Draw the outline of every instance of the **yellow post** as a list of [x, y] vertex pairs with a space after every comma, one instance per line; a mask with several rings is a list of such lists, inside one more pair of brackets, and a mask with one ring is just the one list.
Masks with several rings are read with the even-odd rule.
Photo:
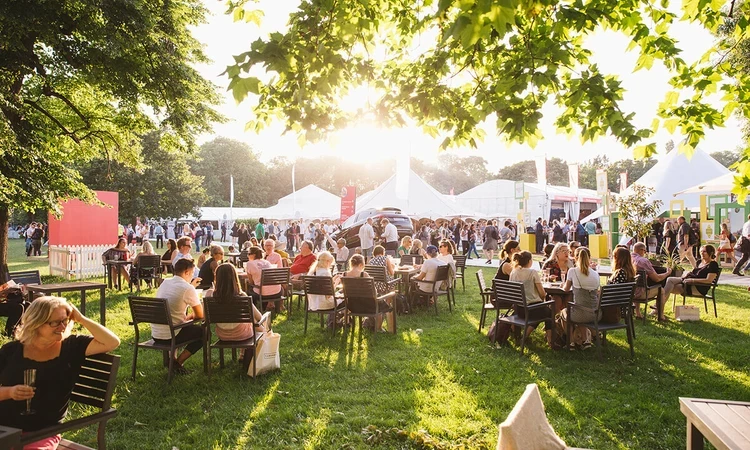
[[519, 245], [522, 250], [526, 250], [534, 253], [536, 249], [535, 234], [520, 233], [519, 237], [520, 235]]
[[591, 254], [591, 258], [606, 258], [610, 255], [608, 253], [609, 251], [607, 243], [607, 236], [602, 234], [602, 235], [588, 235], [589, 243], [589, 250]]

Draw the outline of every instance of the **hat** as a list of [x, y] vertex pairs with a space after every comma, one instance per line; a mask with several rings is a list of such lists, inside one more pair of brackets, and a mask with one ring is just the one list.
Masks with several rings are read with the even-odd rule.
[[438, 252], [438, 248], [437, 247], [433, 245], [430, 245], [426, 247], [425, 251], [429, 254], [435, 254]]

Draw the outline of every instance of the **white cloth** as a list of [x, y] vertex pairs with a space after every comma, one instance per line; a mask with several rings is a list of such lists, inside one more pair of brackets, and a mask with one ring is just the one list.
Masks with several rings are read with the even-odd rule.
[[[187, 322], [187, 316], [186, 311], [188, 306], [193, 307], [201, 304], [196, 289], [181, 277], [175, 276], [164, 280], [157, 290], [156, 295], [157, 298], [166, 298], [168, 301], [168, 309], [174, 326]], [[171, 339], [169, 328], [167, 325], [151, 324], [152, 332], [152, 337], [158, 339]]]
[[537, 284], [541, 282], [541, 276], [539, 271], [529, 268], [524, 268], [520, 267], [512, 270], [508, 280], [523, 283], [526, 300], [527, 304], [537, 303], [542, 302], [542, 300], [537, 289]]
[[444, 255], [440, 254], [437, 257], [438, 260], [442, 261], [447, 264], [452, 266], [454, 272], [455, 274], [456, 268], [455, 261], [453, 257], [453, 255], [449, 254]]
[[361, 227], [358, 233], [360, 240], [360, 247], [363, 249], [368, 249], [374, 247], [374, 242], [375, 234], [373, 228], [369, 223], [364, 223]]
[[579, 268], [575, 267], [568, 270], [567, 279], [572, 281], [573, 288], [578, 288], [586, 290], [597, 290], [600, 286], [600, 276], [596, 271], [589, 269], [588, 276], [582, 274]]
[[398, 242], [398, 232], [396, 226], [391, 223], [388, 223], [385, 228], [382, 237], [384, 237], [387, 243], [394, 242]]
[[[336, 299], [332, 296], [318, 295], [311, 294], [307, 296], [308, 300], [308, 310], [313, 311], [331, 309], [338, 303], [342, 301], [341, 299]], [[317, 276], [324, 276], [331, 277], [332, 275], [330, 269], [326, 268], [316, 268], [314, 275]]]
[[742, 230], [742, 235], [746, 237], [750, 237], [750, 220], [748, 220], [748, 221], [744, 223]]
[[566, 444], [556, 434], [547, 419], [543, 404], [536, 384], [528, 384], [524, 393], [506, 419], [499, 427], [499, 435], [496, 450], [563, 450], [567, 448]]
[[433, 287], [431, 283], [424, 283], [427, 282], [431, 282], [435, 280], [438, 267], [446, 265], [446, 263], [437, 258], [430, 258], [425, 260], [421, 267], [420, 272], [425, 274], [425, 277], [422, 279], [426, 282], [419, 281], [418, 284], [419, 289], [425, 292], [432, 292]]

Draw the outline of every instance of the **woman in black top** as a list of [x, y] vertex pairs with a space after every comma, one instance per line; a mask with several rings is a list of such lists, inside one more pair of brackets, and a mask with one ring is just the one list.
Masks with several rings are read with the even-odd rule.
[[663, 251], [670, 255], [674, 255], [677, 245], [677, 236], [673, 228], [671, 221], [666, 221], [664, 225], [664, 229], [663, 236], [664, 240], [663, 245]]
[[[661, 311], [664, 311], [664, 305], [670, 294], [681, 294], [684, 292], [688, 294], [692, 294], [696, 292], [705, 295], [721, 270], [716, 260], [716, 249], [711, 245], [708, 244], [700, 247], [700, 253], [701, 259], [696, 267], [691, 272], [686, 272], [680, 277], [671, 277], [667, 278], [666, 283], [661, 300]], [[663, 316], [658, 320], [667, 320]]]
[[494, 278], [496, 279], [508, 281], [511, 272], [513, 268], [511, 261], [514, 254], [520, 252], [521, 250], [517, 241], [513, 240], [509, 240], [504, 245], [500, 255], [501, 259], [499, 268]]
[[209, 249], [210, 254], [210, 258], [203, 263], [200, 269], [198, 277], [201, 278], [201, 282], [198, 288], [203, 289], [209, 289], [213, 287], [214, 277], [217, 268], [222, 262], [224, 254], [222, 246], [216, 244], [212, 244]]
[[[59, 423], [66, 416], [69, 399], [81, 365], [87, 356], [111, 351], [119, 346], [119, 338], [106, 328], [84, 316], [63, 298], [46, 296], [35, 299], [25, 312], [16, 334], [17, 340], [10, 342], [0, 348], [0, 425], [21, 429], [25, 432], [36, 431]], [[35, 388], [24, 385], [24, 372], [28, 369], [36, 369]], [[80, 323], [92, 336], [69, 335], [74, 322]], [[22, 415], [30, 398], [34, 414]], [[54, 447], [59, 440], [58, 435], [55, 443], [53, 437], [43, 442]]]
[[177, 247], [176, 241], [173, 239], [168, 239], [165, 253], [161, 256], [161, 261], [169, 261], [171, 264], [161, 265], [166, 271], [166, 273], [172, 273], [172, 266], [171, 262], [176, 255]]
[[[624, 247], [617, 247], [613, 253], [613, 271], [606, 284], [619, 284], [633, 282], [635, 281], [636, 271], [633, 265], [630, 251]], [[621, 319], [621, 311], [619, 307], [606, 307], [602, 309], [602, 323], [618, 323]]]

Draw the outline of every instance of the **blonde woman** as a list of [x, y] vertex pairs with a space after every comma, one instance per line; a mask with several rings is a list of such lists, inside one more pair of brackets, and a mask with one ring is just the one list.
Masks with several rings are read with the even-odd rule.
[[[81, 365], [87, 356], [112, 351], [120, 345], [120, 339], [105, 327], [85, 317], [72, 305], [60, 297], [45, 296], [35, 299], [24, 313], [20, 325], [16, 331], [16, 340], [8, 343], [0, 348], [0, 425], [17, 428], [29, 432], [57, 424], [66, 414], [70, 395]], [[24, 448], [56, 448], [62, 436], [58, 435], [31, 444]], [[25, 369], [36, 369], [35, 384], [33, 388], [24, 384], [24, 373]], [[91, 335], [70, 334], [74, 322], [81, 324]], [[21, 415], [26, 409], [27, 400], [31, 400], [31, 406], [37, 413], [29, 415]]]
[[422, 241], [419, 239], [414, 239], [412, 243], [412, 246], [409, 253], [412, 255], [416, 255], [421, 256], [425, 259], [427, 258], [425, 250], [424, 250]]
[[[576, 252], [576, 258], [575, 267], [568, 270], [567, 277], [563, 289], [567, 291], [573, 290], [573, 299], [576, 305], [590, 309], [584, 310], [580, 308], [573, 308], [571, 311], [571, 318], [576, 322], [593, 322], [595, 319], [600, 320], [602, 316], [601, 308], [595, 316], [593, 311], [598, 300], [600, 284], [600, 277], [598, 273], [590, 268], [590, 253], [588, 249], [584, 247], [579, 247]], [[584, 348], [591, 347], [591, 334], [586, 329], [576, 326], [576, 330], [571, 341], [580, 344]], [[567, 309], [563, 309], [561, 313], [564, 322], [567, 320]]]
[[[318, 254], [317, 261], [312, 264], [308, 273], [311, 276], [315, 276], [332, 277], [331, 267], [334, 261], [333, 255], [327, 251], [323, 251]], [[312, 294], [307, 296], [309, 310], [313, 311], [331, 309], [341, 302], [341, 299], [334, 299], [333, 296], [317, 295]]]
[[401, 245], [398, 247], [397, 251], [397, 255], [400, 259], [401, 256], [409, 254], [410, 251], [412, 246], [412, 240], [411, 236], [404, 236], [401, 241]]

